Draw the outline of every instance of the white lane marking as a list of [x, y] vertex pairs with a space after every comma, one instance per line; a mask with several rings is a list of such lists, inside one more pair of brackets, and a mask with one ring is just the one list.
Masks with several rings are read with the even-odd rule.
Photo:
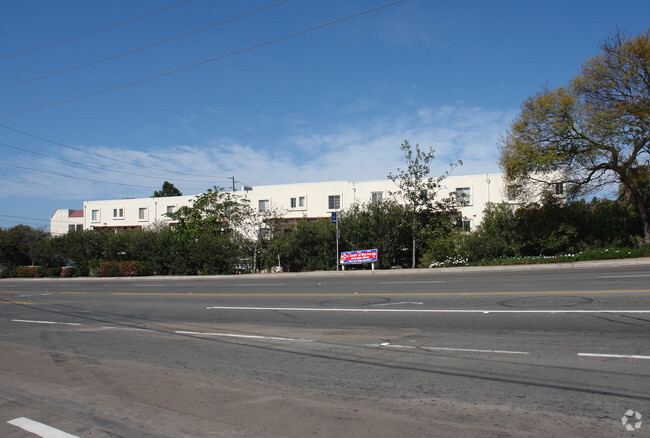
[[423, 284], [442, 283], [446, 283], [446, 281], [440, 280], [427, 280], [425, 281], [383, 281], [379, 283], [382, 284]]
[[79, 326], [83, 324], [78, 323], [73, 323], [59, 322], [49, 321], [31, 320], [13, 319], [10, 321], [14, 322], [27, 323], [41, 324], [60, 325], [64, 325]]
[[578, 356], [585, 357], [591, 357], [612, 358], [633, 359], [637, 359], [650, 360], [650, 356], [640, 355], [632, 355], [610, 354], [588, 353], [578, 353]]
[[36, 421], [24, 417], [20, 417], [6, 422], [7, 423], [44, 438], [80, 438], [75, 435], [69, 434], [60, 430]]
[[355, 312], [359, 313], [382, 312], [405, 313], [452, 313], [513, 314], [531, 313], [542, 314], [599, 314], [612, 313], [635, 314], [650, 314], [650, 310], [629, 310], [621, 309], [599, 310], [569, 310], [565, 309], [545, 310], [519, 310], [513, 309], [503, 310], [459, 309], [390, 309], [384, 308], [380, 309], [374, 308], [308, 308], [286, 307], [264, 307], [242, 306], [209, 306], [205, 310], [243, 310], [276, 311], [297, 311], [320, 312]]
[[392, 348], [411, 349], [419, 349], [431, 351], [465, 352], [476, 353], [503, 354], [508, 354], [529, 355], [529, 352], [518, 351], [498, 350], [474, 349], [459, 348], [439, 347], [429, 347], [425, 346], [421, 347], [400, 345], [398, 344], [391, 344], [387, 342], [385, 342], [378, 344], [371, 344], [371, 346], [388, 347]]
[[650, 274], [633, 274], [631, 275], [621, 275], [601, 276], [596, 277], [598, 278], [604, 279], [619, 278], [626, 278], [645, 277], [650, 277]]
[[52, 293], [31, 293], [29, 294], [25, 294], [15, 295], [18, 297], [22, 297], [39, 296], [43, 296], [52, 295]]
[[508, 354], [529, 355], [530, 352], [519, 351], [499, 350], [472, 349], [452, 348], [442, 347], [420, 347], [425, 350], [442, 351], [469, 352], [481, 353], [504, 354]]
[[407, 304], [422, 305], [425, 303], [421, 302], [396, 302], [394, 303], [390, 302], [392, 303], [387, 303], [371, 304], [370, 306], [380, 307], [383, 306], [402, 305]]
[[275, 337], [271, 336], [251, 335], [247, 335], [227, 333], [200, 332], [191, 331], [176, 331], [173, 333], [180, 334], [188, 334], [206, 336], [230, 337], [235, 338], [253, 339], [272, 340], [292, 341], [309, 342], [315, 342], [313, 340], [298, 338]]
[[143, 331], [150, 332], [155, 330], [139, 328], [132, 327], [128, 327], [108, 326], [102, 326], [98, 329], [103, 330], [115, 330], [136, 331]]

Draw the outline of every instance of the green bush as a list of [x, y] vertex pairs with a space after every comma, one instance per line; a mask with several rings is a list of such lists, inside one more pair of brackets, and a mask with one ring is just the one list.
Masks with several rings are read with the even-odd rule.
[[76, 275], [75, 268], [71, 266], [66, 266], [61, 268], [61, 277], [73, 277]]
[[15, 276], [21, 278], [37, 278], [42, 277], [44, 273], [42, 268], [38, 266], [21, 266], [15, 269]]
[[46, 268], [46, 276], [49, 277], [60, 277], [61, 275], [61, 268]]

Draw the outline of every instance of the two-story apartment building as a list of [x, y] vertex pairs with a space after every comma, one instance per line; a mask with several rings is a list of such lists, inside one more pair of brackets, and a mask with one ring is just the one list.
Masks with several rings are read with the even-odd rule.
[[[235, 193], [250, 202], [252, 208], [260, 213], [272, 210], [282, 216], [289, 223], [305, 218], [312, 219], [330, 217], [332, 212], [345, 210], [355, 203], [377, 202], [394, 196], [398, 189], [394, 182], [389, 180], [355, 182], [347, 181], [337, 181], [244, 187]], [[182, 206], [190, 205], [195, 196], [184, 196], [152, 198], [131, 198], [111, 200], [85, 201], [83, 205], [83, 211], [72, 216], [68, 213], [69, 223], [65, 219], [67, 212], [76, 210], [58, 210], [52, 217], [51, 230], [53, 234], [67, 232], [73, 224], [77, 230], [81, 222], [83, 229], [104, 228], [118, 232], [131, 229], [144, 228], [157, 223], [171, 223], [166, 213], [175, 211]], [[462, 197], [465, 204], [458, 209], [468, 229], [473, 229], [483, 220], [483, 211], [488, 203], [517, 202], [509, 191], [502, 174], [483, 174], [479, 175], [451, 176], [444, 180], [438, 198], [453, 196]]]

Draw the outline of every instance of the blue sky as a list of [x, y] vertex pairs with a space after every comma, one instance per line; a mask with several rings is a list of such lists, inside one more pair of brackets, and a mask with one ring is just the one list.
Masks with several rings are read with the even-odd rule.
[[[246, 185], [256, 185], [335, 180], [381, 180], [403, 163], [399, 146], [405, 139], [437, 150], [433, 176], [443, 173], [449, 163], [462, 160], [465, 164], [454, 171], [456, 175], [498, 172], [498, 140], [517, 113], [522, 101], [546, 85], [559, 87], [577, 73], [584, 60], [598, 53], [599, 42], [617, 29], [636, 34], [648, 27], [650, 4], [647, 0], [599, 1], [447, 1], [409, 0], [291, 37], [296, 33], [390, 3], [382, 0], [261, 0], [188, 0], [129, 21], [58, 44], [22, 53], [170, 5], [175, 0], [69, 0], [63, 1], [29, 0], [2, 3], [0, 20], [0, 228], [22, 223], [47, 228], [55, 208], [81, 208], [84, 200], [150, 196], [168, 179], [188, 195], [216, 186], [230, 187], [229, 176]], [[182, 37], [103, 62], [95, 62], [266, 7], [260, 11]], [[142, 80], [198, 63], [202, 64], [148, 80]], [[51, 74], [89, 63], [95, 64], [58, 74]], [[121, 87], [84, 98], [76, 98], [116, 87]]]

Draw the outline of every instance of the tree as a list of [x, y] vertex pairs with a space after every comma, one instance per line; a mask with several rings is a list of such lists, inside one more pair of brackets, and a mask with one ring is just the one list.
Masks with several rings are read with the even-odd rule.
[[162, 186], [162, 189], [159, 191], [154, 191], [153, 197], [163, 197], [182, 196], [182, 192], [171, 183], [167, 181], [165, 181]]
[[369, 202], [361, 205], [357, 203], [342, 211], [340, 217], [342, 250], [354, 250], [376, 248], [379, 254], [378, 265], [379, 269], [387, 269], [393, 266], [406, 266], [410, 261], [410, 255], [408, 250], [410, 237], [409, 207], [393, 199], [385, 199], [375, 203]]
[[616, 185], [635, 206], [643, 224], [643, 240], [650, 244], [650, 228], [648, 220], [648, 207], [650, 188], [650, 29], [634, 37], [627, 37], [618, 32], [603, 42], [599, 54], [585, 62], [579, 74], [570, 80], [568, 85], [542, 91], [523, 102], [521, 112], [501, 141], [500, 164], [508, 179], [523, 185], [534, 180], [536, 174], [560, 171], [568, 185], [569, 195], [583, 195], [603, 188], [608, 185]]
[[450, 166], [450, 170], [436, 178], [429, 177], [431, 163], [435, 158], [434, 151], [430, 146], [428, 151], [423, 151], [417, 143], [414, 150], [406, 139], [400, 148], [405, 154], [406, 169], [397, 168], [397, 175], [389, 174], [388, 177], [398, 186], [398, 191], [390, 194], [399, 196], [409, 205], [412, 246], [412, 268], [416, 268], [416, 252], [419, 245], [426, 238], [422, 235], [425, 230], [423, 223], [432, 212], [449, 210], [452, 205], [452, 199], [435, 200], [444, 180], [455, 167], [463, 164], [460, 160]]
[[231, 192], [226, 192], [216, 186], [196, 196], [192, 201], [192, 206], [183, 206], [174, 212], [165, 214], [177, 222], [174, 227], [175, 230], [186, 235], [190, 238], [194, 239], [204, 232], [215, 234], [224, 234], [229, 233], [242, 224], [246, 218], [254, 214], [248, 202], [239, 198]]
[[42, 230], [33, 228], [26, 225], [18, 225], [5, 230], [0, 228], [0, 267], [11, 268], [23, 265], [33, 265], [32, 249], [40, 242], [48, 239], [48, 234]]

